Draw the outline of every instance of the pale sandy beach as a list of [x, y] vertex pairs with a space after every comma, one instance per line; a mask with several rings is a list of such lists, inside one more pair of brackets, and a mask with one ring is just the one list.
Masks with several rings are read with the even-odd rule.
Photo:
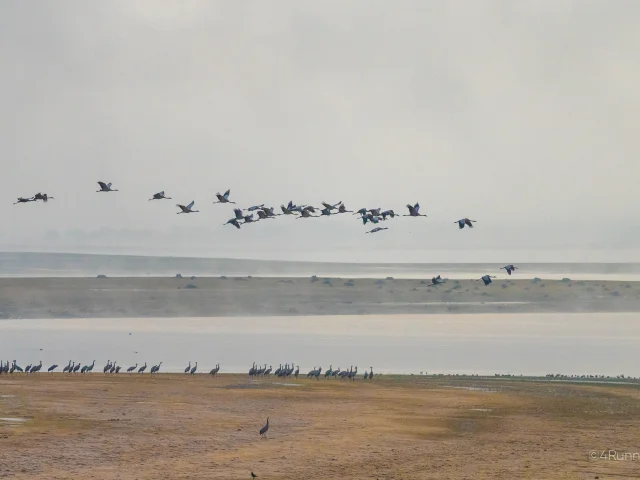
[[235, 316], [402, 314], [418, 313], [565, 312], [631, 312], [640, 310], [640, 282], [500, 279], [487, 286], [476, 280], [450, 280], [446, 284], [433, 287], [429, 279], [356, 279], [320, 277], [315, 282], [308, 278], [219, 277], [151, 278], [0, 278], [0, 318], [186, 317]]

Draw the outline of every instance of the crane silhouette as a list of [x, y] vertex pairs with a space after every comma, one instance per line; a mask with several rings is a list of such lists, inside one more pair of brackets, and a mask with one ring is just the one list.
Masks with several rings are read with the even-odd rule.
[[269, 429], [269, 417], [267, 417], [266, 425], [260, 429], [260, 432], [259, 432], [262, 438], [266, 438], [266, 434]]

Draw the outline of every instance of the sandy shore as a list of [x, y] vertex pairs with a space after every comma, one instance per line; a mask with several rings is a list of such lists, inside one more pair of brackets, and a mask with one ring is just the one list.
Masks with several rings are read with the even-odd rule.
[[429, 287], [430, 280], [390, 279], [357, 279], [321, 278], [314, 282], [307, 278], [274, 278], [254, 277], [218, 278], [130, 278], [0, 278], [0, 318], [168, 317], [262, 315], [330, 315], [371, 314], [532, 312], [605, 312], [640, 311], [640, 282], [598, 281], [545, 281], [497, 279], [489, 287], [476, 280], [453, 280], [444, 285]]
[[[599, 458], [604, 450], [616, 450], [619, 457], [638, 452], [636, 431], [640, 424], [640, 389], [631, 386], [593, 385], [490, 379], [441, 379], [422, 377], [378, 377], [372, 382], [358, 381], [249, 379], [244, 375], [223, 375], [214, 379], [208, 375], [108, 376], [96, 373], [88, 376], [48, 375], [0, 377], [0, 476], [19, 479], [157, 479], [170, 478], [213, 479], [249, 479], [251, 470], [264, 479], [322, 478], [327, 479], [516, 479], [520, 478], [553, 479], [636, 478], [639, 460], [590, 459], [590, 451], [597, 450]], [[271, 427], [266, 440], [261, 440], [257, 432], [269, 415]]]

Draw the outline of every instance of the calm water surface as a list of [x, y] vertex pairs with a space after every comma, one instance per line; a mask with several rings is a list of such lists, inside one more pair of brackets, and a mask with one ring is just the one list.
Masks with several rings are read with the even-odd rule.
[[286, 362], [299, 364], [304, 373], [315, 366], [347, 368], [357, 364], [360, 371], [369, 366], [382, 373], [471, 373], [484, 374], [503, 373], [538, 375], [554, 372], [573, 374], [640, 375], [640, 316], [634, 313], [606, 314], [557, 314], [340, 316], [126, 319], [0, 320], [0, 359], [16, 360], [22, 366], [42, 360], [44, 369], [54, 363], [63, 366], [70, 360], [86, 364], [95, 359], [97, 371], [110, 359], [125, 367], [146, 362], [150, 365], [163, 361], [161, 372], [182, 371], [189, 361], [199, 361], [199, 371], [208, 371], [217, 363], [221, 363], [221, 372], [246, 372], [253, 362], [276, 366]]

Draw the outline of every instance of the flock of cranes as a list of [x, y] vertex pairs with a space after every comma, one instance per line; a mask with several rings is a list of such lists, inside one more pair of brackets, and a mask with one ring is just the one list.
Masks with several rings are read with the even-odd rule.
[[[276, 370], [266, 364], [262, 367], [258, 366], [254, 362], [248, 373], [250, 378], [272, 376], [283, 378], [293, 376], [297, 379], [300, 373], [300, 367], [293, 364], [280, 365]], [[326, 378], [332, 377], [347, 380], [355, 380], [359, 368], [351, 366], [348, 370], [335, 369], [331, 367], [323, 373], [322, 367], [314, 368], [306, 374], [306, 378], [314, 378], [319, 379], [322, 375]], [[0, 374], [11, 374], [18, 373], [33, 374], [41, 371], [43, 364], [41, 360], [38, 364], [30, 364], [23, 368], [17, 364], [16, 359], [11, 362], [7, 361], [4, 363], [0, 362]], [[89, 374], [93, 372], [96, 361], [85, 365], [69, 360], [68, 364], [62, 369], [62, 373], [73, 374]], [[102, 369], [103, 374], [118, 374], [123, 367], [115, 361], [108, 360]], [[125, 372], [143, 374], [148, 368], [146, 361], [143, 365], [136, 364], [128, 367]], [[196, 375], [198, 368], [198, 361], [193, 364], [190, 360], [184, 371], [184, 375]], [[149, 373], [154, 374], [160, 373], [161, 363], [151, 366]], [[364, 380], [373, 379], [374, 375], [373, 368], [369, 367], [371, 371], [365, 371]], [[207, 373], [212, 376], [216, 376], [220, 370], [219, 363]], [[52, 374], [59, 368], [59, 364], [53, 364], [46, 370]]]
[[[278, 368], [274, 371], [272, 365], [267, 368], [267, 364], [260, 366], [254, 362], [248, 373], [250, 377], [268, 377], [271, 375], [281, 378], [286, 378], [293, 376], [297, 379], [300, 373], [300, 368], [292, 363], [291, 365], [287, 364], [284, 365], [280, 364]], [[348, 370], [342, 370], [338, 368], [334, 370], [331, 364], [330, 368], [323, 373], [321, 367], [315, 367], [306, 374], [306, 378], [315, 378], [317, 381], [322, 375], [326, 378], [334, 378], [355, 380], [358, 372], [358, 367], [351, 366]], [[374, 375], [373, 368], [369, 367], [371, 371], [365, 371], [364, 376], [364, 380], [373, 379]]]
[[[404, 215], [398, 215], [391, 209], [383, 211], [380, 207], [376, 208], [362, 208], [356, 211], [348, 210], [342, 201], [332, 204], [321, 202], [322, 208], [309, 205], [296, 205], [291, 201], [286, 205], [280, 205], [281, 213], [275, 213], [274, 207], [267, 207], [263, 204], [255, 205], [245, 209], [239, 208], [234, 208], [234, 216], [223, 225], [232, 225], [239, 229], [243, 225], [273, 218], [283, 215], [296, 215], [298, 219], [305, 218], [313, 218], [350, 213], [358, 215], [363, 224], [375, 224], [397, 216], [414, 217], [428, 217], [420, 212], [420, 203], [407, 204], [408, 214]], [[46, 202], [54, 197], [49, 196], [45, 193], [39, 193], [31, 197], [19, 197], [14, 204], [25, 203], [40, 201]], [[228, 189], [223, 193], [215, 193], [217, 200], [213, 204], [236, 204], [229, 199], [232, 190]], [[188, 205], [176, 204], [180, 211], [176, 214], [200, 213], [194, 209], [195, 201], [191, 201]], [[112, 183], [98, 181], [99, 188], [98, 193], [118, 192], [119, 190], [112, 187]], [[472, 228], [476, 220], [464, 218], [455, 222], [461, 230], [466, 226]], [[163, 190], [152, 195], [149, 201], [155, 200], [172, 199], [166, 195]], [[364, 233], [376, 233], [388, 229], [388, 227], [376, 227]]]
[[[42, 361], [37, 364], [30, 364], [23, 368], [18, 365], [16, 359], [11, 362], [7, 361], [4, 363], [0, 362], [0, 374], [6, 374], [21, 373], [30, 374], [40, 372], [42, 365]], [[95, 366], [95, 360], [90, 364], [82, 365], [82, 363], [69, 360], [68, 364], [62, 369], [62, 373], [75, 374], [87, 374], [92, 373]], [[102, 370], [104, 374], [119, 374], [123, 366], [117, 365], [116, 361], [107, 360], [107, 363]], [[144, 374], [148, 367], [146, 362], [140, 367], [138, 363], [125, 369], [127, 373], [133, 373]], [[185, 370], [185, 374], [195, 374], [197, 370], [197, 363], [192, 367], [190, 361], [188, 366]], [[149, 374], [158, 374], [163, 362], [160, 363], [152, 366], [149, 370]], [[220, 370], [220, 364], [218, 364], [208, 372], [214, 377]], [[53, 364], [46, 371], [53, 374], [59, 367], [59, 364]]]
[[[296, 216], [296, 219], [303, 219], [346, 214], [358, 215], [364, 225], [371, 224], [375, 225], [398, 216], [409, 217], [427, 217], [427, 215], [420, 212], [420, 206], [418, 202], [406, 205], [409, 214], [400, 215], [391, 209], [384, 210], [380, 207], [376, 208], [361, 208], [356, 211], [348, 210], [342, 201], [332, 204], [321, 201], [322, 208], [309, 205], [296, 205], [290, 200], [287, 205], [280, 205], [281, 213], [276, 213], [274, 207], [269, 207], [264, 204], [254, 205], [247, 208], [233, 208], [234, 216], [222, 225], [231, 225], [238, 229], [245, 225], [275, 218], [279, 216]], [[31, 197], [19, 197], [15, 204], [41, 201], [46, 202], [54, 197], [49, 196], [45, 193], [39, 193]], [[235, 204], [230, 198], [231, 190], [227, 189], [224, 193], [215, 193], [217, 200], [214, 204]], [[199, 213], [199, 210], [194, 209], [195, 201], [192, 200], [188, 205], [175, 204], [180, 210], [176, 214], [184, 214]], [[120, 190], [112, 188], [112, 183], [98, 181], [99, 188], [98, 193], [118, 192]], [[476, 221], [468, 218], [463, 218], [454, 222], [461, 229], [467, 227], [472, 228]], [[173, 197], [166, 196], [163, 190], [154, 194], [148, 200], [169, 200]], [[376, 226], [364, 233], [372, 234], [387, 230], [389, 227]], [[479, 279], [486, 285], [491, 284], [495, 276], [485, 275]], [[512, 264], [502, 267], [509, 275], [517, 269]], [[432, 279], [432, 286], [445, 282], [439, 276]]]

